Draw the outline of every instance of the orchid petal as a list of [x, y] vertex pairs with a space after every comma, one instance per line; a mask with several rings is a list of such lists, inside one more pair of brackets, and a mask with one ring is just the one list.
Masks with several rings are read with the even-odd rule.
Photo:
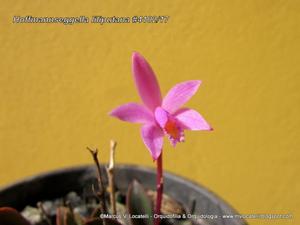
[[191, 109], [185, 108], [178, 110], [174, 115], [176, 119], [180, 122], [183, 129], [194, 130], [213, 130], [211, 127], [200, 114], [196, 111]]
[[154, 124], [146, 124], [142, 126], [141, 132], [142, 138], [144, 143], [152, 156], [153, 160], [156, 160], [160, 155], [162, 150], [163, 144], [163, 136], [164, 136], [163, 132], [159, 127]]
[[164, 98], [163, 100], [162, 107], [170, 113], [174, 113], [177, 110], [189, 100], [197, 91], [202, 81], [198, 80], [190, 80], [192, 81], [187, 81], [176, 85], [170, 90]]
[[138, 53], [134, 52], [132, 56], [132, 69], [136, 86], [138, 90], [140, 96], [144, 104], [152, 111], [158, 106], [160, 106], [162, 101], [160, 88], [158, 82], [154, 73], [151, 67], [145, 59]]
[[120, 106], [109, 113], [109, 115], [110, 115], [124, 121], [135, 123], [147, 123], [152, 122], [154, 121], [152, 113], [144, 106], [134, 103], [130, 103]]
[[168, 121], [168, 112], [163, 109], [164, 108], [158, 107], [157, 107], [155, 111], [154, 116], [156, 121], [162, 129], [163, 129]]

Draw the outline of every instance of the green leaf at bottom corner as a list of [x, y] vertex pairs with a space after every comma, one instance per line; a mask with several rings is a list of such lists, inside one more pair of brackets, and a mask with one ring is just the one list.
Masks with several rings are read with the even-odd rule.
[[[152, 225], [154, 224], [153, 219], [153, 208], [151, 202], [142, 186], [138, 181], [135, 180], [129, 185], [126, 201], [127, 210], [131, 216], [131, 221], [133, 225], [143, 224], [148, 225]], [[133, 216], [137, 218], [132, 218]]]

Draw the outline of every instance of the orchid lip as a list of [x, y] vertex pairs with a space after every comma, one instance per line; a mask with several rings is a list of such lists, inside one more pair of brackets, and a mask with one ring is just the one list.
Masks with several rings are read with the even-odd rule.
[[176, 146], [177, 142], [183, 142], [184, 140], [184, 134], [183, 129], [180, 125], [180, 124], [175, 117], [174, 117], [169, 113], [167, 111], [160, 107], [157, 107], [155, 111], [155, 117], [156, 121], [165, 134], [169, 139], [172, 145], [175, 146]]

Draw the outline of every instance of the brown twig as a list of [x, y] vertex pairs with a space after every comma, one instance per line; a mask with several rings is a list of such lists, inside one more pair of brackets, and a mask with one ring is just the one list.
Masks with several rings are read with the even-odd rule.
[[49, 225], [52, 225], [52, 223], [50, 219], [49, 220], [49, 216], [48, 214], [45, 210], [43, 206], [43, 203], [42, 202], [38, 202], [37, 205], [38, 208], [40, 209], [42, 216]]
[[109, 165], [107, 168], [108, 179], [109, 183], [110, 195], [110, 200], [112, 208], [113, 215], [116, 215], [116, 208], [115, 193], [114, 176], [114, 162], [115, 150], [117, 143], [113, 140], [111, 140], [110, 143], [110, 160]]
[[[103, 214], [107, 214], [107, 211], [105, 199], [105, 190], [103, 182], [102, 173], [101, 174], [100, 164], [98, 158], [98, 149], [93, 150], [88, 147], [87, 148], [91, 154], [96, 165], [97, 169], [97, 176], [99, 192], [98, 194], [100, 198], [100, 204], [101, 210]], [[104, 221], [105, 223], [105, 220]]]

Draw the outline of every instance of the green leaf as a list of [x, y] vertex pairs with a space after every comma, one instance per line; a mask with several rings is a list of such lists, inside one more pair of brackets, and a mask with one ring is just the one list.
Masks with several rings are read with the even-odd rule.
[[[127, 197], [126, 201], [127, 209], [131, 217], [132, 224], [135, 225], [152, 225], [154, 224], [153, 219], [153, 208], [151, 202], [142, 186], [138, 181], [134, 180], [130, 185], [128, 190]], [[140, 218], [133, 218], [133, 216], [140, 216]]]
[[1, 207], [0, 210], [0, 224], [3, 225], [30, 225], [30, 222], [25, 219], [18, 211], [12, 208], [8, 207]]

